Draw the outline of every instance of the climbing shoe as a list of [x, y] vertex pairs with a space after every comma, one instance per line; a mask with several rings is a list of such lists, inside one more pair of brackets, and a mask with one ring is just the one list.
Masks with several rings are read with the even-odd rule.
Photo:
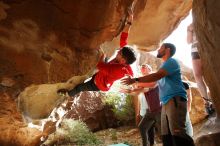
[[57, 92], [57, 94], [63, 96], [67, 96], [68, 94], [68, 90], [66, 89], [59, 89]]

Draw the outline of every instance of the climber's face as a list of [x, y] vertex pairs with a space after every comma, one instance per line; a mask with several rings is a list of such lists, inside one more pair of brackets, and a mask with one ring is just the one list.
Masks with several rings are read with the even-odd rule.
[[119, 50], [117, 53], [116, 57], [116, 61], [119, 63], [123, 64], [126, 63], [126, 59], [124, 58], [122, 54], [122, 50]]

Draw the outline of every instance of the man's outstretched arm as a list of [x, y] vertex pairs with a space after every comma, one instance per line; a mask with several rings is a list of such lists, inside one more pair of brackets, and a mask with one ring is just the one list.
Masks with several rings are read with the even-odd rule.
[[122, 84], [128, 85], [132, 84], [136, 82], [143, 83], [155, 82], [168, 75], [168, 72], [166, 70], [162, 69], [161, 68], [158, 72], [150, 74], [150, 75], [145, 76], [137, 78], [131, 78], [130, 76], [127, 78], [125, 78], [121, 80]]

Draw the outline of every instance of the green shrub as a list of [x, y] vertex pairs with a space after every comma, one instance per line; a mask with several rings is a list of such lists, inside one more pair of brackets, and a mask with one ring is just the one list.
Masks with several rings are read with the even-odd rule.
[[83, 124], [83, 122], [70, 119], [64, 119], [61, 124], [61, 127], [57, 129], [55, 133], [52, 135], [53, 136], [48, 138], [49, 142], [47, 141], [44, 143], [47, 144], [51, 145], [58, 144], [76, 144], [77, 146], [86, 145], [97, 145], [102, 144], [88, 128], [84, 122]]
[[106, 96], [105, 100], [106, 104], [113, 106], [113, 109], [112, 109], [115, 115], [120, 121], [125, 122], [129, 121], [134, 119], [134, 115], [135, 115], [133, 106], [132, 97], [131, 95], [122, 93], [112, 92], [107, 92], [105, 98]]

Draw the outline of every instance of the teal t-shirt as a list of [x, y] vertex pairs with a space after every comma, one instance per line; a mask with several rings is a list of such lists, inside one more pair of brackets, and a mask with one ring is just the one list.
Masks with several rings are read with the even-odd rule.
[[186, 92], [184, 86], [182, 82], [181, 77], [180, 67], [178, 63], [175, 59], [171, 58], [170, 58], [162, 64], [160, 68], [165, 70], [169, 73], [168, 74], [167, 76], [163, 78], [158, 81], [159, 93], [160, 99], [162, 103], [162, 104], [166, 104], [169, 100], [175, 96], [179, 96], [183, 97], [187, 99]]

